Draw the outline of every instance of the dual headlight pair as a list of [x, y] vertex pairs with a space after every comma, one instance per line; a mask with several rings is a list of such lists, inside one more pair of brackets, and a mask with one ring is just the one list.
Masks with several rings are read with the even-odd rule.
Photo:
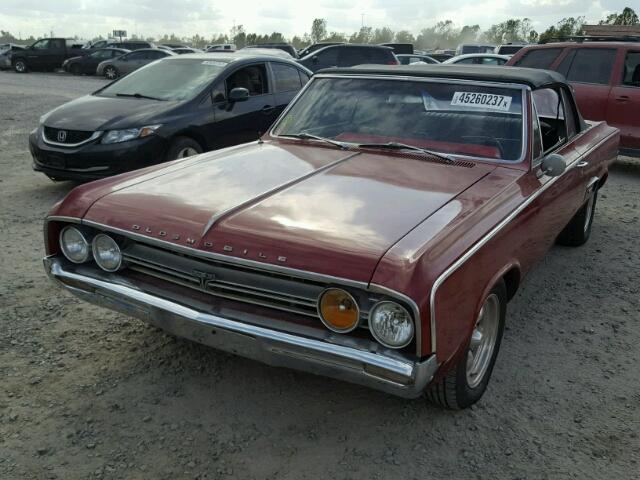
[[112, 237], [101, 233], [96, 235], [91, 239], [79, 229], [71, 226], [67, 226], [60, 232], [60, 247], [65, 257], [72, 262], [79, 264], [87, 262], [92, 254], [94, 260], [103, 270], [111, 272], [116, 271], [122, 266], [122, 254], [120, 248], [117, 243]]
[[[369, 330], [377, 341], [387, 347], [395, 349], [407, 346], [414, 337], [414, 324], [410, 314], [403, 306], [395, 302], [385, 300], [375, 304], [369, 313], [368, 322]], [[360, 315], [358, 304], [352, 295], [346, 291], [338, 288], [329, 288], [321, 294], [318, 304], [318, 312], [324, 325], [331, 330], [340, 333], [349, 333], [359, 325]]]

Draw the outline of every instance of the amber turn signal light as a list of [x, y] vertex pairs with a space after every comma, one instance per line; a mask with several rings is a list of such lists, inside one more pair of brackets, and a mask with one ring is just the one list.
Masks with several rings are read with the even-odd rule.
[[340, 333], [346, 333], [351, 331], [357, 327], [359, 319], [359, 309], [357, 303], [352, 295], [343, 290], [335, 288], [329, 288], [321, 294], [318, 305], [318, 311], [321, 319], [325, 326], [331, 330]]

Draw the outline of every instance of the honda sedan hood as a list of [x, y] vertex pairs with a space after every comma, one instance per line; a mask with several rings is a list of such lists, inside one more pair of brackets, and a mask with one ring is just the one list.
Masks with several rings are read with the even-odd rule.
[[47, 114], [43, 122], [46, 126], [60, 129], [89, 131], [118, 129], [144, 126], [157, 120], [158, 115], [166, 112], [176, 106], [178, 102], [149, 100], [140, 98], [118, 97], [104, 97], [92, 95], [87, 95], [60, 106]]
[[96, 200], [85, 215], [86, 220], [114, 228], [191, 248], [366, 282], [370, 279], [378, 262], [388, 249], [417, 225], [463, 191], [493, 170], [491, 165], [458, 166], [435, 163], [421, 157], [345, 151], [328, 148], [283, 144], [265, 143], [248, 145], [228, 151], [204, 154], [184, 164], [176, 163], [167, 168], [105, 188], [103, 197]]

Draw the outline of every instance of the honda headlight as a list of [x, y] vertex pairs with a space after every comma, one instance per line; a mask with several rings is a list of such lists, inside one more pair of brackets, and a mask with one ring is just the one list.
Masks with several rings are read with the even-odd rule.
[[408, 311], [402, 306], [394, 302], [388, 301], [382, 301], [374, 306], [369, 315], [369, 328], [375, 339], [385, 346], [396, 349], [401, 348], [409, 344], [413, 338], [414, 334], [414, 323]]
[[162, 125], [152, 125], [138, 128], [132, 128], [121, 130], [112, 130], [105, 133], [101, 143], [106, 144], [110, 144], [124, 142], [139, 138], [143, 138], [153, 134]]

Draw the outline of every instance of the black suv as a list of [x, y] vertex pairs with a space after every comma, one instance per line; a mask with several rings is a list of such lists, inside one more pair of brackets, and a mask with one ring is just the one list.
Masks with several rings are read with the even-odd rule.
[[42, 172], [54, 180], [69, 179], [85, 180], [103, 177], [170, 160], [186, 157], [206, 151], [256, 140], [261, 132], [266, 132], [272, 123], [313, 74], [293, 60], [267, 55], [258, 55], [245, 51], [232, 53], [208, 53], [170, 56], [145, 66], [89, 95], [74, 100], [42, 116], [40, 124], [30, 135], [29, 144], [34, 170]]
[[393, 49], [385, 46], [357, 44], [343, 44], [324, 47], [313, 52], [298, 60], [298, 62], [314, 72], [325, 68], [336, 67], [348, 67], [365, 64], [379, 64], [398, 65], [399, 63], [393, 52]]

